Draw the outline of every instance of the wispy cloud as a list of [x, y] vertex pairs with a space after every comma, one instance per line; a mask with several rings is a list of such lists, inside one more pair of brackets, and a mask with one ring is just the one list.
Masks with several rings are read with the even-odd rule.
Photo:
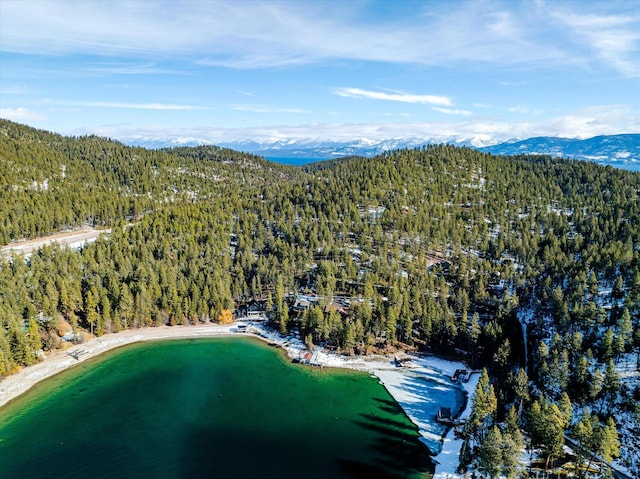
[[26, 87], [18, 86], [12, 86], [14, 87], [10, 87], [0, 88], [0, 95], [24, 95], [28, 93], [29, 93], [29, 91]]
[[516, 105], [507, 108], [506, 110], [511, 113], [519, 114], [524, 115], [540, 115], [545, 111], [540, 108], [531, 108], [525, 105]]
[[389, 93], [377, 91], [373, 91], [356, 88], [340, 88], [335, 91], [336, 94], [343, 97], [348, 97], [369, 99], [391, 101], [406, 103], [451, 106], [452, 104], [451, 100], [445, 96], [412, 94], [408, 93]]
[[46, 121], [47, 117], [39, 113], [31, 111], [26, 108], [18, 107], [20, 108], [0, 108], [0, 117], [15, 121]]
[[571, 11], [566, 9], [550, 10], [550, 16], [553, 21], [560, 26], [573, 38], [592, 53], [595, 57], [628, 76], [640, 76], [640, 66], [638, 55], [640, 48], [640, 12], [636, 11], [632, 13], [613, 13], [603, 12], [586, 13]]
[[97, 63], [85, 65], [81, 67], [81, 70], [87, 73], [127, 75], [155, 75], [159, 74], [174, 75], [183, 75], [187, 74], [186, 72], [181, 70], [164, 68], [160, 67], [154, 63], [138, 63], [116, 62], [110, 62], [108, 63]]
[[176, 111], [209, 110], [209, 107], [193, 105], [154, 103], [137, 103], [115, 102], [93, 101], [51, 101], [46, 103], [76, 107], [101, 108], [131, 109], [142, 110]]
[[276, 113], [299, 114], [304, 114], [309, 113], [307, 110], [295, 108], [277, 108], [265, 106], [253, 105], [235, 105], [231, 108], [236, 111], [241, 111], [257, 113]]
[[437, 111], [444, 114], [453, 115], [467, 116], [472, 115], [472, 112], [468, 110], [458, 109], [447, 108], [437, 107], [433, 107], [432, 110]]
[[[110, 2], [93, 2], [25, 0], [0, 2], [1, 47], [4, 51], [28, 53], [121, 55], [132, 59], [184, 58], [203, 64], [240, 68], [265, 68], [324, 62], [337, 59], [428, 65], [447, 65], [472, 62], [506, 66], [531, 65], [546, 68], [550, 65], [592, 65], [603, 62], [618, 72], [637, 73], [640, 24], [636, 14], [616, 14], [627, 2], [598, 1], [583, 3], [562, 3], [562, 11], [553, 3], [483, 1], [433, 2], [427, 6], [409, 1], [405, 16], [373, 17], [370, 2], [332, 2], [204, 1], [175, 3], [167, 0], [154, 2], [123, 0]], [[143, 69], [125, 67], [122, 73], [140, 73]], [[585, 38], [591, 49], [584, 49]]]

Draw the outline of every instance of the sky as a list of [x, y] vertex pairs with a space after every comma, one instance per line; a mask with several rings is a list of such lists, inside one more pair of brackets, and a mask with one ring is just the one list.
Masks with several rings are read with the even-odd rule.
[[584, 138], [605, 134], [640, 133], [640, 0], [572, 1], [527, 0], [487, 1], [424, 0], [342, 1], [325, 0], [217, 1], [1, 0], [0, 5], [0, 117], [63, 134], [96, 134], [122, 140], [187, 138], [215, 142], [315, 139], [339, 141], [413, 138], [471, 140], [477, 144], [540, 136]]

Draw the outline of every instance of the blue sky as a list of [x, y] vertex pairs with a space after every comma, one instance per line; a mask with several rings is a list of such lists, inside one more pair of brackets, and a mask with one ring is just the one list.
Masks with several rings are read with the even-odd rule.
[[471, 139], [478, 143], [545, 135], [583, 138], [603, 134], [640, 133], [640, 1], [482, 1], [234, 1], [57, 1], [1, 0], [0, 5], [0, 117], [65, 134], [95, 133], [125, 140], [135, 138], [194, 138], [217, 142], [249, 140], [314, 138], [324, 140], [412, 138]]

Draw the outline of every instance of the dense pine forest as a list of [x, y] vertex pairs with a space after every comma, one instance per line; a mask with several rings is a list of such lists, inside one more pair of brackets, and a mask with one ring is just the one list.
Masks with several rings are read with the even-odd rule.
[[348, 355], [403, 350], [454, 356], [483, 371], [463, 435], [462, 467], [472, 466], [489, 477], [521, 475], [516, 450], [536, 450], [547, 468], [563, 462], [563, 445], [570, 440], [590, 468], [574, 472], [585, 477], [602, 458], [639, 472], [640, 445], [640, 329], [640, 174], [589, 163], [537, 156], [497, 157], [471, 149], [440, 145], [390, 152], [374, 158], [350, 158], [298, 168], [272, 163], [252, 155], [214, 147], [144, 150], [99, 137], [64, 137], [0, 119], [0, 245], [89, 225], [112, 231], [79, 250], [47, 245], [26, 259], [6, 255], [0, 259], [0, 377], [40, 360], [44, 352], [61, 347], [60, 324], [67, 324], [77, 333], [97, 335], [146, 326], [192, 324], [226, 320], [230, 313], [256, 304], [266, 310], [272, 326], [284, 333], [297, 332], [310, 348], [320, 345]]

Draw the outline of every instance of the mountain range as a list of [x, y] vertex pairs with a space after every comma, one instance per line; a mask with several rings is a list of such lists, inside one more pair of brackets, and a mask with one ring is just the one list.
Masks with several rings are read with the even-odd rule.
[[480, 148], [483, 151], [498, 155], [541, 154], [569, 158], [609, 163], [640, 163], [640, 134], [622, 134], [616, 135], [598, 136], [584, 140], [553, 137], [537, 137], [515, 142], [508, 142]]
[[[334, 141], [314, 139], [268, 139], [261, 141], [252, 140], [225, 142], [218, 143], [219, 146], [260, 155], [269, 158], [316, 159], [331, 159], [349, 156], [373, 157], [386, 151], [402, 148], [415, 148], [430, 144], [446, 143], [458, 146], [466, 146], [497, 155], [539, 154], [620, 165], [640, 165], [640, 134], [600, 135], [589, 139], [577, 139], [554, 137], [535, 137], [523, 140], [514, 140], [493, 144], [486, 138], [477, 138], [461, 140], [454, 138], [403, 138], [380, 140], [360, 139], [348, 141]], [[194, 138], [156, 139], [145, 139], [137, 138], [123, 141], [127, 144], [152, 148], [162, 148], [176, 146], [194, 146], [214, 143], [208, 140]]]

